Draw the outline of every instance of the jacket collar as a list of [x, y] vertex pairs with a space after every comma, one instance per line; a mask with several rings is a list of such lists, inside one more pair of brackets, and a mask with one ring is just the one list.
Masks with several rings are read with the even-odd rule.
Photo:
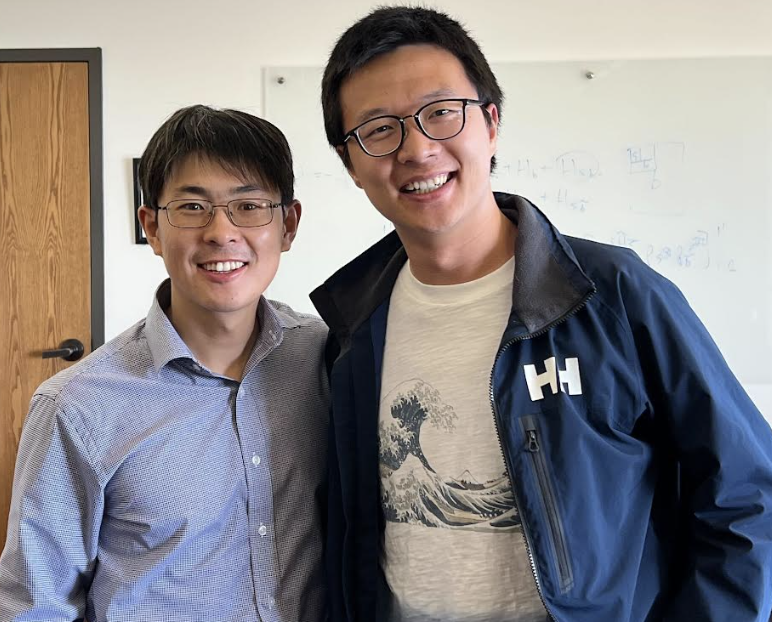
[[[569, 244], [539, 209], [522, 197], [503, 193], [494, 193], [498, 207], [519, 227], [515, 252], [515, 276], [513, 286], [512, 319], [523, 325], [529, 333], [537, 333], [577, 310], [595, 290], [594, 284], [581, 268]], [[408, 258], [396, 232], [392, 232], [334, 274], [310, 295], [312, 301], [332, 332], [341, 337], [351, 334], [389, 297], [399, 272]]]

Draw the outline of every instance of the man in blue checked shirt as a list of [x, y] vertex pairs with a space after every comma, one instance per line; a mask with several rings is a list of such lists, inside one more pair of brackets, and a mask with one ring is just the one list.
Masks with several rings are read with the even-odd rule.
[[141, 159], [140, 178], [146, 203], [139, 214], [152, 250], [163, 258], [170, 278], [159, 287], [146, 318], [75, 365], [42, 384], [33, 397], [20, 442], [6, 546], [0, 559], [0, 621], [130, 621], [305, 622], [323, 619], [324, 603], [318, 494], [323, 482], [328, 395], [321, 357], [327, 330], [321, 321], [265, 299], [263, 293], [276, 274], [281, 253], [290, 249], [298, 228], [302, 206], [294, 199], [291, 151], [282, 133], [268, 122], [242, 112], [195, 106], [177, 111], [154, 135]]

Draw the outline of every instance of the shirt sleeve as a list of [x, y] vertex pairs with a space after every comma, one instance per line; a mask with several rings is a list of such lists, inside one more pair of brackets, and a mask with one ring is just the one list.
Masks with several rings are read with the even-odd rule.
[[95, 566], [100, 525], [103, 507], [103, 495], [97, 471], [89, 459], [88, 438], [50, 396], [34, 395], [22, 432], [16, 464], [6, 544], [0, 560], [0, 620], [14, 622], [70, 622], [82, 620], [85, 615], [87, 594]]
[[659, 439], [673, 448], [680, 467], [680, 496], [685, 514], [686, 558], [683, 582], [674, 587], [672, 602], [662, 622], [685, 620], [767, 622], [772, 601], [772, 431], [729, 368], [709, 334], [676, 286], [651, 271], [644, 278], [645, 282], [626, 298], [650, 408], [670, 438]]

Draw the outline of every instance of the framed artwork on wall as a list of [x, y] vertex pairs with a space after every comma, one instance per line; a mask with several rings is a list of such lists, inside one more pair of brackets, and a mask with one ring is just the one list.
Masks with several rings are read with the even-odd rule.
[[141, 187], [139, 180], [138, 173], [140, 158], [132, 158], [133, 197], [134, 201], [133, 213], [135, 241], [136, 244], [148, 244], [147, 239], [138, 217], [138, 211], [140, 207], [144, 202]]

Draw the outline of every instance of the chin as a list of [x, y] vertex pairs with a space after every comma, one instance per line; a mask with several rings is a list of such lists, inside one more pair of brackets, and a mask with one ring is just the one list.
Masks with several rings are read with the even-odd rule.
[[239, 312], [252, 307], [256, 307], [259, 299], [252, 300], [254, 301], [238, 300], [234, 300], [225, 302], [221, 300], [208, 300], [202, 306], [212, 313], [222, 314]]
[[444, 212], [446, 213], [439, 213], [425, 214], [405, 224], [414, 230], [434, 234], [439, 234], [450, 230], [457, 226], [460, 221], [456, 214]]

